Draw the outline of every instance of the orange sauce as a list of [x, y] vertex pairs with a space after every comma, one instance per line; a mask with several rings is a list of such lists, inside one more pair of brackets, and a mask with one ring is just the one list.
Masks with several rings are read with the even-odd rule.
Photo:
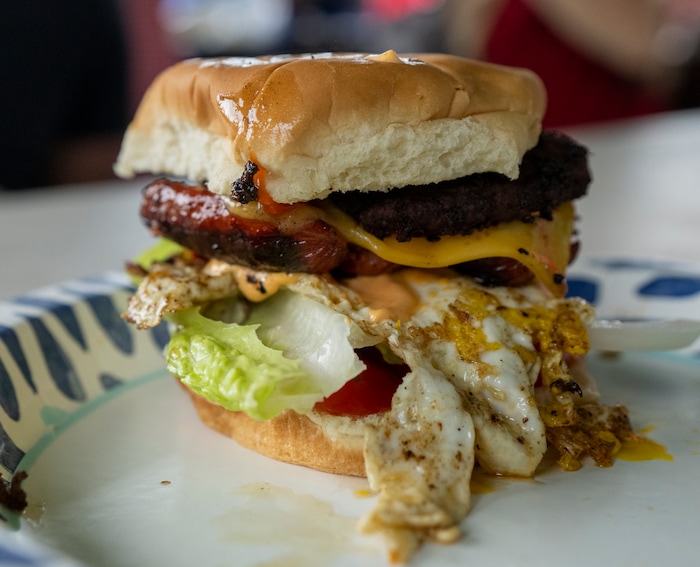
[[396, 321], [408, 321], [417, 309], [419, 304], [419, 299], [416, 294], [409, 286], [402, 282], [391, 274], [383, 274], [378, 276], [360, 276], [346, 280], [342, 283], [356, 292], [370, 309], [370, 318], [374, 321], [389, 319]]
[[283, 287], [295, 283], [299, 278], [298, 274], [285, 273], [281, 272], [259, 272], [251, 270], [245, 270], [244, 268], [235, 272], [234, 277], [241, 293], [251, 302], [261, 302], [277, 293]]
[[267, 170], [256, 162], [257, 167], [257, 171], [254, 175], [253, 180], [258, 192], [258, 202], [266, 213], [273, 216], [279, 216], [287, 213], [297, 205], [293, 204], [278, 203], [271, 197], [266, 188]]

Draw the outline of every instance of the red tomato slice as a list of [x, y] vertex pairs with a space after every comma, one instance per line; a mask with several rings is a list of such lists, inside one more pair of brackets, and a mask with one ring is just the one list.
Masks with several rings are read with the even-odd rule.
[[315, 405], [314, 410], [330, 414], [357, 417], [364, 416], [382, 412], [390, 409], [393, 395], [410, 368], [404, 364], [392, 364], [385, 361], [380, 351], [375, 348], [367, 348], [356, 351], [358, 355], [367, 367], [361, 374], [347, 382], [342, 388]]

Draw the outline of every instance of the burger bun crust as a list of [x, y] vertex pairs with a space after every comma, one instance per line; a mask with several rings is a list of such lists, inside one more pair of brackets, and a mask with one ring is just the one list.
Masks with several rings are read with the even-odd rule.
[[499, 172], [515, 179], [523, 154], [537, 143], [546, 101], [544, 88], [538, 77], [529, 71], [498, 66], [443, 54], [417, 54], [399, 57], [391, 51], [381, 55], [353, 54], [326, 54], [248, 58], [237, 57], [187, 60], [166, 70], [152, 83], [127, 131], [114, 171], [126, 178], [138, 173], [167, 174], [205, 183], [210, 191], [229, 195], [232, 182], [240, 176], [247, 161], [253, 161], [265, 171], [266, 190], [276, 202], [289, 203], [323, 198], [333, 191], [385, 191], [389, 188], [432, 183], [485, 171]]
[[[239, 445], [263, 455], [279, 461], [304, 466], [328, 473], [362, 477], [366, 476], [363, 449], [365, 438], [361, 435], [332, 434], [307, 416], [288, 410], [269, 420], [257, 421], [243, 412], [230, 411], [202, 397], [183, 386], [190, 396], [195, 409], [201, 421], [208, 427], [236, 441]], [[321, 421], [328, 422], [328, 417]]]

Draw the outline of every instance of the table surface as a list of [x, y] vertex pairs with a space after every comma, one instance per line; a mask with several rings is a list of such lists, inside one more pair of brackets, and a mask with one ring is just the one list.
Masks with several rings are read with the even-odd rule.
[[[590, 165], [594, 180], [586, 197], [578, 202], [579, 228], [582, 244], [581, 256], [659, 259], [700, 264], [700, 110], [662, 114], [634, 120], [576, 130], [569, 132], [590, 149]], [[122, 269], [124, 263], [154, 242], [138, 218], [140, 192], [144, 179], [45, 188], [18, 192], [0, 192], [0, 299], [8, 299], [30, 290], [69, 280]]]

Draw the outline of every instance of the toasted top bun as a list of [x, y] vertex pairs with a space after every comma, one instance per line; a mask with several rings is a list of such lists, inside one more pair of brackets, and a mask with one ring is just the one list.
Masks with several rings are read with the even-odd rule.
[[126, 134], [114, 171], [127, 178], [136, 173], [170, 174], [206, 183], [211, 192], [229, 194], [232, 182], [239, 178], [247, 161], [252, 160], [265, 170], [266, 191], [278, 202], [289, 203], [326, 197], [330, 191], [385, 191], [389, 188], [433, 183], [487, 170], [517, 178], [522, 155], [538, 141], [546, 99], [544, 88], [538, 77], [529, 71], [502, 67], [442, 54], [418, 54], [400, 58], [392, 51], [380, 55], [352, 54], [325, 54], [247, 58], [241, 57], [187, 60], [164, 71], [149, 88]]

